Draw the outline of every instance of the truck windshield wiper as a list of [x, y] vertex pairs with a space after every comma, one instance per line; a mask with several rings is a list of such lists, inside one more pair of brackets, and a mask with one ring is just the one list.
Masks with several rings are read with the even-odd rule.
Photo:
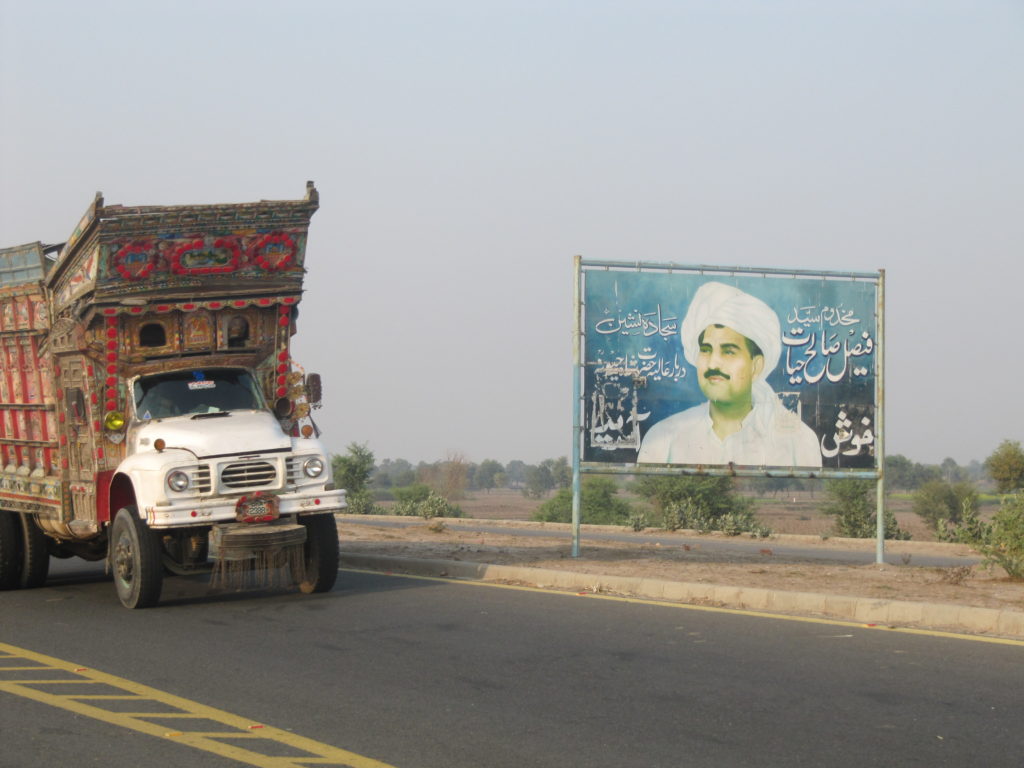
[[223, 417], [230, 416], [230, 411], [218, 411], [214, 412], [193, 414], [190, 419], [202, 419], [218, 417]]

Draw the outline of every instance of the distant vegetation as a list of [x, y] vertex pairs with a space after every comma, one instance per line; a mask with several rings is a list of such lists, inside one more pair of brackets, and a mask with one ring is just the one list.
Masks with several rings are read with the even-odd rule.
[[[349, 477], [348, 470], [354, 463], [361, 472], [362, 484], [358, 486], [370, 490], [374, 501], [399, 501], [407, 496], [407, 487], [424, 486], [452, 502], [458, 501], [468, 492], [486, 492], [497, 489], [513, 489], [530, 498], [543, 499], [560, 489], [569, 488], [571, 484], [571, 468], [566, 457], [547, 459], [535, 465], [516, 460], [503, 464], [491, 458], [478, 463], [471, 462], [459, 453], [450, 454], [443, 460], [430, 463], [422, 461], [415, 465], [404, 459], [384, 459], [378, 465], [372, 462], [373, 455], [366, 445], [352, 443], [346, 455], [335, 455], [332, 459], [337, 482], [339, 466], [344, 473], [341, 477]], [[366, 473], [365, 457], [368, 453], [372, 460]]]

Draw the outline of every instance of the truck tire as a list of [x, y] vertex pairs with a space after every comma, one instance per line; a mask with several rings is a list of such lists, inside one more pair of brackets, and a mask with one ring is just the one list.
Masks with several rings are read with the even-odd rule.
[[20, 517], [20, 531], [22, 535], [22, 553], [20, 565], [20, 587], [25, 588], [37, 588], [44, 585], [48, 576], [49, 558], [47, 538], [36, 524], [32, 516], [22, 513]]
[[20, 586], [19, 573], [19, 568], [21, 560], [21, 537], [16, 514], [5, 511], [0, 511], [0, 590], [16, 589]]
[[124, 507], [117, 512], [112, 528], [109, 549], [110, 564], [118, 597], [125, 607], [133, 609], [151, 607], [159, 601], [162, 588], [163, 571], [160, 542], [155, 534], [139, 519], [134, 507]]
[[339, 544], [336, 520], [333, 514], [320, 514], [301, 517], [297, 521], [306, 527], [306, 541], [304, 545], [304, 576], [298, 583], [301, 592], [308, 594], [330, 591], [335, 584], [338, 572]]

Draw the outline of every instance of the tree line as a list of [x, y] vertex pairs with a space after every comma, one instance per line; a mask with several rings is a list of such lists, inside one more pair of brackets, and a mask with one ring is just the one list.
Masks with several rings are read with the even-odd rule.
[[[505, 464], [493, 459], [486, 459], [478, 463], [468, 461], [462, 454], [454, 453], [439, 461], [414, 464], [402, 458], [386, 458], [377, 463], [373, 453], [366, 444], [351, 443], [346, 454], [333, 455], [332, 464], [337, 484], [347, 489], [350, 495], [371, 490], [378, 499], [392, 499], [394, 490], [423, 484], [450, 500], [458, 500], [466, 491], [517, 490], [529, 498], [541, 499], [554, 492], [571, 486], [571, 467], [566, 457], [550, 458], [536, 464], [514, 459]], [[970, 490], [976, 493], [988, 489], [1006, 493], [1024, 487], [1024, 452], [1019, 441], [1004, 440], [984, 462], [973, 461], [963, 467], [949, 456], [939, 464], [921, 464], [899, 454], [887, 455], [884, 461], [886, 492], [916, 492], [924, 489], [934, 496], [937, 487], [949, 489], [961, 500]], [[814, 492], [821, 487], [819, 481], [783, 477], [746, 479], [740, 482], [739, 489], [751, 495], [763, 496], [796, 491]]]
[[570, 487], [572, 473], [567, 457], [549, 458], [537, 464], [528, 464], [520, 460], [513, 460], [505, 464], [493, 459], [486, 459], [478, 463], [469, 461], [460, 453], [451, 453], [443, 460], [432, 462], [421, 461], [414, 466], [409, 460], [385, 458], [378, 463], [368, 444], [351, 443], [345, 454], [332, 455], [332, 468], [336, 485], [346, 489], [350, 510], [358, 513], [360, 508], [375, 501], [391, 500], [402, 501], [411, 497], [424, 496], [428, 490], [451, 502], [457, 502], [469, 491], [486, 492], [501, 489], [515, 490], [530, 498], [541, 499], [553, 491]]
[[[493, 459], [486, 459], [478, 463], [468, 461], [462, 454], [454, 453], [439, 461], [414, 464], [402, 458], [385, 458], [378, 464], [373, 453], [366, 444], [351, 443], [346, 454], [333, 455], [333, 468], [340, 485], [350, 490], [369, 488], [386, 498], [389, 490], [419, 484], [428, 485], [452, 500], [465, 492], [509, 489], [522, 491], [528, 497], [541, 499], [551, 492], [571, 486], [571, 467], [566, 457], [550, 458], [534, 465], [515, 459], [505, 464]], [[964, 466], [947, 456], [940, 464], [921, 464], [899, 454], [885, 456], [885, 482], [887, 492], [913, 492], [930, 483], [969, 484], [981, 489], [990, 487], [1000, 494], [1024, 487], [1024, 452], [1019, 441], [1004, 440], [983, 463], [975, 460]], [[794, 490], [814, 491], [818, 481], [777, 477], [748, 479], [742, 483], [742, 490], [755, 495], [769, 495]]]

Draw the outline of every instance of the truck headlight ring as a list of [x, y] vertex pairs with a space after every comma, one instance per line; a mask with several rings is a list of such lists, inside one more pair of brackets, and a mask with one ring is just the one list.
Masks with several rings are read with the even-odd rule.
[[323, 460], [318, 457], [313, 457], [306, 460], [303, 465], [303, 470], [305, 475], [310, 478], [314, 478], [318, 477], [323, 473], [325, 466]]
[[167, 476], [167, 486], [173, 491], [178, 492], [182, 492], [188, 489], [190, 484], [189, 477], [186, 472], [179, 470], [171, 471]]

